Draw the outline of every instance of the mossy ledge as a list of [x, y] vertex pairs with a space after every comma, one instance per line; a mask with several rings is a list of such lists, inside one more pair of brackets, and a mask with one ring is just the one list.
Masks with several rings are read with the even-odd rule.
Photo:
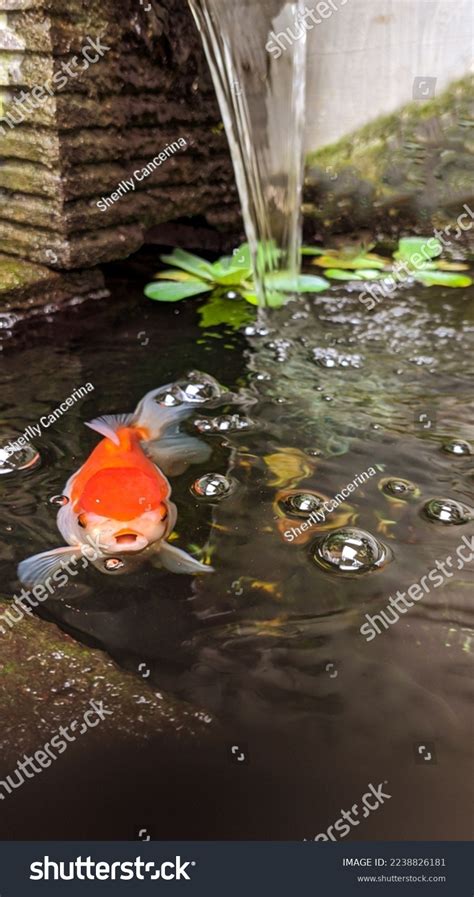
[[[465, 202], [474, 210], [474, 133], [473, 96], [474, 78], [470, 75], [453, 83], [438, 97], [431, 100], [411, 102], [395, 113], [377, 119], [333, 144], [308, 155], [304, 210], [308, 232], [314, 231], [315, 222], [324, 234], [353, 231], [366, 228], [373, 234], [379, 232], [395, 237], [408, 230], [415, 232], [431, 231], [453, 223], [462, 212]], [[463, 234], [460, 241], [466, 249], [474, 250], [474, 236], [472, 228]]]
[[[101, 725], [87, 733], [87, 739], [101, 738], [105, 743], [140, 742], [161, 734], [168, 739], [194, 738], [197, 734], [201, 741], [214, 726], [209, 725], [209, 718], [183, 702], [155, 691], [137, 676], [122, 670], [100, 650], [81, 645], [54, 625], [34, 616], [27, 616], [10, 628], [2, 621], [0, 675], [0, 714], [3, 721], [0, 737], [1, 775], [15, 765], [16, 759], [24, 753], [35, 752], [62, 726], [80, 718], [89, 707], [90, 700], [102, 701], [111, 713]], [[9, 601], [0, 598], [0, 614], [2, 619], [9, 606]]]

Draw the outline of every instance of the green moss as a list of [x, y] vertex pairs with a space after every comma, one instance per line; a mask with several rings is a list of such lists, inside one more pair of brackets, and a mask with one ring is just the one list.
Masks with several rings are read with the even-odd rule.
[[[320, 230], [327, 233], [364, 230], [395, 236], [407, 233], [425, 232], [454, 222], [462, 210], [463, 204], [472, 198], [472, 130], [474, 126], [471, 109], [473, 79], [470, 75], [455, 82], [440, 96], [431, 100], [411, 102], [395, 113], [380, 117], [338, 141], [309, 155], [307, 159], [308, 170], [305, 188], [304, 215], [318, 222]], [[472, 251], [472, 237], [467, 230], [462, 235], [459, 243], [467, 253]]]
[[410, 103], [397, 112], [380, 117], [338, 141], [308, 155], [307, 165], [324, 166], [330, 164], [335, 166], [349, 162], [354, 163], [357, 158], [367, 162], [370, 168], [370, 156], [380, 157], [380, 153], [389, 154], [391, 149], [387, 145], [387, 136], [401, 130], [405, 132], [416, 127], [419, 123], [434, 118], [439, 118], [444, 115], [455, 116], [459, 127], [474, 126], [470, 109], [472, 102], [473, 79], [470, 75], [455, 82], [439, 97], [429, 100]]
[[[0, 634], [0, 716], [2, 720], [0, 735], [0, 750], [4, 760], [38, 748], [42, 741], [62, 724], [79, 717], [82, 710], [87, 710], [90, 699], [100, 699], [113, 713], [104, 725], [104, 738], [114, 741], [118, 738], [146, 739], [160, 731], [179, 738], [178, 732], [190, 737], [199, 730], [201, 738], [209, 728], [199, 719], [198, 711], [180, 701], [158, 694], [139, 677], [121, 670], [102, 651], [84, 646], [62, 632], [59, 628], [36, 617], [26, 616], [10, 628], [7, 619], [0, 620], [5, 632]], [[10, 602], [0, 599], [0, 618], [8, 609]], [[145, 702], [147, 713], [142, 713]]]
[[0, 256], [0, 297], [5, 293], [30, 286], [42, 280], [48, 280], [55, 276], [53, 273], [46, 268], [18, 259], [14, 259], [3, 256]]

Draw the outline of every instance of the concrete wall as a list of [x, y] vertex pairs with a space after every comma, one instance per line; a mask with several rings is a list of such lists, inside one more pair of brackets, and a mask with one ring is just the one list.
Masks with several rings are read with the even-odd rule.
[[[414, 78], [436, 78], [436, 96], [452, 81], [465, 75], [472, 69], [474, 54], [474, 0], [345, 0], [332, 0], [336, 10], [308, 33], [309, 64], [306, 143], [308, 150], [314, 150], [334, 141], [383, 114], [390, 113], [413, 99]], [[317, 10], [318, 0], [306, 0], [307, 9]], [[424, 92], [431, 86], [427, 83], [419, 86]]]

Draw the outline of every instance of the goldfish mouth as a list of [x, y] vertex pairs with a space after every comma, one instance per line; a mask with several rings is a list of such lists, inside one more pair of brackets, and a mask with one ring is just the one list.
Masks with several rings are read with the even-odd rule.
[[134, 544], [137, 540], [138, 537], [136, 533], [128, 532], [123, 532], [116, 534], [115, 539], [116, 543], [121, 545], [125, 545]]

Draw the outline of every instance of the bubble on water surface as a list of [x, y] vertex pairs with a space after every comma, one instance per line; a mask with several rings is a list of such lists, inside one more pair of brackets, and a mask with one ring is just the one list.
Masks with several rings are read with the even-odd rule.
[[472, 446], [467, 441], [460, 439], [453, 439], [443, 445], [442, 448], [443, 451], [449, 454], [460, 455], [469, 455], [473, 454]]
[[292, 347], [291, 341], [282, 338], [278, 338], [280, 339], [273, 340], [264, 345], [266, 346], [264, 347], [274, 350], [274, 360], [281, 363], [287, 360], [289, 351]]
[[69, 502], [69, 498], [65, 495], [53, 495], [49, 500], [50, 503], [54, 505], [63, 506], [67, 505]]
[[40, 453], [31, 444], [15, 447], [14, 443], [0, 448], [0, 474], [9, 474], [33, 468], [39, 465], [41, 461]]
[[320, 366], [328, 369], [333, 368], [345, 368], [349, 367], [356, 368], [360, 368], [362, 364], [362, 357], [359, 355], [353, 355], [340, 353], [336, 349], [328, 347], [317, 347], [312, 350], [313, 360]]
[[217, 499], [225, 497], [233, 490], [233, 485], [232, 481], [223, 475], [215, 473], [209, 473], [197, 479], [192, 485], [191, 490], [196, 497], [210, 499]]
[[267, 381], [271, 380], [271, 376], [269, 373], [260, 371], [253, 371], [249, 376], [249, 381]]
[[222, 389], [215, 379], [207, 375], [200, 372], [192, 371], [186, 375], [183, 379], [179, 380], [166, 390], [155, 397], [155, 401], [161, 405], [170, 406], [174, 406], [184, 404], [201, 404], [220, 397], [223, 393]]
[[317, 542], [313, 548], [313, 559], [320, 566], [327, 570], [344, 573], [359, 574], [368, 573], [380, 568], [390, 557], [389, 549], [368, 532], [355, 528], [343, 528], [332, 532]]
[[0, 330], [6, 330], [10, 331], [14, 326], [20, 319], [17, 315], [9, 313], [0, 313]]
[[469, 522], [473, 517], [474, 511], [463, 503], [454, 500], [441, 498], [434, 498], [427, 502], [423, 509], [423, 513], [430, 521], [437, 522], [447, 525], [460, 525]]
[[324, 501], [313, 494], [301, 492], [292, 494], [281, 499], [278, 504], [280, 508], [287, 516], [294, 517], [298, 517], [307, 518], [311, 513], [320, 509]]
[[420, 492], [419, 488], [409, 480], [398, 478], [389, 478], [381, 481], [379, 487], [384, 493], [392, 497], [408, 499], [414, 497], [419, 496]]
[[170, 389], [155, 396], [156, 403], [164, 406], [171, 407], [183, 404], [183, 400], [182, 395], [180, 390], [178, 391], [173, 385]]
[[107, 571], [116, 571], [124, 567], [124, 561], [118, 558], [109, 558], [104, 561], [104, 566]]
[[436, 364], [436, 360], [430, 356], [425, 356], [419, 355], [421, 356], [415, 356], [409, 359], [409, 362], [418, 366], [427, 366]]
[[270, 332], [269, 328], [264, 325], [254, 324], [247, 324], [242, 330], [243, 335], [250, 337], [263, 337], [268, 336]]
[[213, 418], [203, 418], [195, 421], [195, 426], [198, 431], [204, 433], [212, 433], [235, 432], [249, 429], [252, 425], [252, 421], [237, 414], [225, 415]]

